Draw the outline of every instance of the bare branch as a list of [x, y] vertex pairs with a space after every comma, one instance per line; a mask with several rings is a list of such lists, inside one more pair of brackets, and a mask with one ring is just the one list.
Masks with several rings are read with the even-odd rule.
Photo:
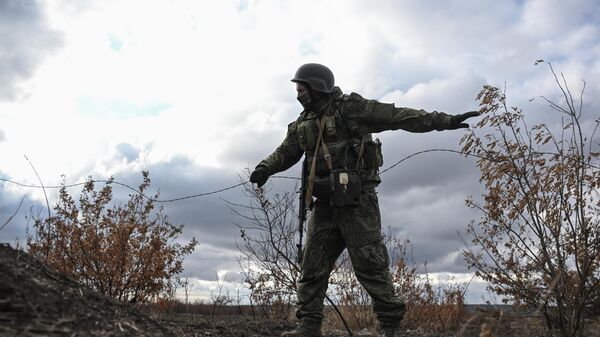
[[26, 198], [26, 195], [24, 195], [21, 199], [17, 207], [12, 215], [6, 220], [2, 226], [0, 226], [0, 230], [1, 230], [9, 224], [10, 222], [18, 212], [23, 203], [25, 198]]

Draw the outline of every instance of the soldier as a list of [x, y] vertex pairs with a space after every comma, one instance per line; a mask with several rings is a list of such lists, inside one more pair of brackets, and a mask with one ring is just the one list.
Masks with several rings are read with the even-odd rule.
[[260, 186], [265, 184], [269, 176], [288, 169], [300, 160], [305, 153], [309, 172], [307, 195], [310, 202], [316, 196], [308, 226], [306, 244], [301, 266], [301, 275], [297, 289], [298, 305], [296, 313], [300, 323], [296, 329], [281, 335], [289, 337], [304, 336], [309, 337], [320, 336], [323, 316], [323, 302], [330, 274], [336, 260], [346, 247], [357, 278], [372, 298], [373, 307], [385, 337], [399, 336], [398, 327], [405, 311], [405, 304], [394, 292], [389, 269], [389, 257], [382, 237], [379, 207], [375, 188], [381, 182], [377, 171], [382, 164], [381, 145], [378, 139], [374, 140], [370, 134], [384, 131], [401, 129], [412, 132], [423, 132], [449, 130], [469, 127], [463, 120], [478, 115], [477, 111], [456, 115], [397, 107], [364, 98], [355, 93], [344, 94], [334, 84], [334, 76], [330, 69], [321, 64], [309, 63], [299, 67], [292, 81], [296, 83], [297, 98], [304, 109], [297, 120], [289, 124], [287, 134], [282, 144], [269, 156], [260, 162], [250, 176], [250, 181]]

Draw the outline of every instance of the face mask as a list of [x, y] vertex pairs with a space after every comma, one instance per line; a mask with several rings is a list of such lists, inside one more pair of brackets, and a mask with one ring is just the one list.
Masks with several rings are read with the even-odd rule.
[[303, 107], [305, 109], [309, 109], [311, 105], [312, 101], [312, 100], [308, 92], [304, 92], [304, 93], [298, 96], [297, 95], [297, 99]]

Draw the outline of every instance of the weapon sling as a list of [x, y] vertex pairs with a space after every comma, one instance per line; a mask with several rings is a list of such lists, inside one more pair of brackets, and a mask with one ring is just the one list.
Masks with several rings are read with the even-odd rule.
[[[308, 180], [305, 187], [305, 191], [300, 192], [305, 192], [304, 199], [304, 203], [301, 202], [299, 212], [299, 241], [297, 245], [298, 250], [297, 252], [297, 260], [300, 264], [302, 262], [302, 258], [303, 252], [302, 248], [303, 232], [303, 224], [306, 210], [310, 209], [312, 202], [314, 181], [316, 172], [316, 161], [317, 155], [322, 139], [322, 130], [324, 126], [325, 119], [324, 114], [319, 123], [319, 132], [314, 154], [312, 159], [310, 171], [308, 175]], [[303, 181], [306, 173], [307, 164], [303, 163], [302, 177]], [[302, 194], [301, 199], [302, 201]]]
[[[310, 172], [309, 174], [305, 198], [305, 209], [309, 209], [312, 203], [313, 192], [313, 188], [316, 172], [316, 161], [318, 153], [319, 148], [322, 142], [323, 131], [325, 123], [325, 114], [323, 114], [319, 123], [319, 131], [315, 148], [311, 164]], [[330, 169], [332, 169], [331, 162], [331, 158], [329, 154], [329, 159], [327, 163]], [[326, 144], [324, 148], [326, 148]]]

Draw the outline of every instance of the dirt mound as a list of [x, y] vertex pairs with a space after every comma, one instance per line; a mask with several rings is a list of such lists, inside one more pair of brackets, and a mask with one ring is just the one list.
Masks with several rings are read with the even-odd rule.
[[22, 251], [18, 251], [5, 244], [0, 244], [0, 336], [173, 336], [172, 332], [161, 326], [136, 309], [117, 302], [77, 283], [46, 266]]

